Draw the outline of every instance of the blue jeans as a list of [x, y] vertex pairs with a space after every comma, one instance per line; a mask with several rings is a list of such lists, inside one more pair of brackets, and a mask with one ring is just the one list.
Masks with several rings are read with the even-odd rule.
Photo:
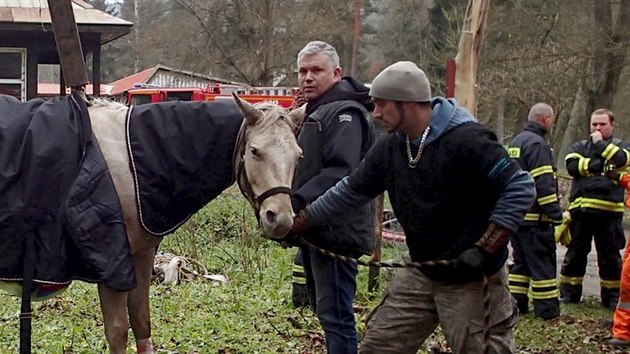
[[353, 307], [353, 300], [356, 289], [356, 276], [358, 272], [357, 266], [349, 263], [334, 259], [319, 253], [311, 247], [302, 247], [302, 251], [306, 278], [307, 291], [311, 307], [316, 314], [325, 332], [327, 353], [332, 354], [357, 354], [357, 335]]

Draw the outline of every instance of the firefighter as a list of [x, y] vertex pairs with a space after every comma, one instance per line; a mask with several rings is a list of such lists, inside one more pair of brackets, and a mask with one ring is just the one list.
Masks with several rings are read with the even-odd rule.
[[301, 249], [298, 249], [294, 261], [292, 268], [292, 303], [295, 308], [300, 308], [305, 307], [309, 305], [309, 303], [306, 286], [306, 276], [304, 270], [303, 259]]
[[[620, 294], [619, 301], [615, 310], [613, 320], [612, 334], [613, 338], [609, 342], [610, 345], [620, 348], [630, 348], [630, 262], [629, 258], [630, 248], [630, 243], [628, 243], [624, 251], [620, 285]], [[630, 175], [626, 174], [622, 174], [618, 173], [609, 173], [608, 176], [615, 181], [618, 181], [619, 185], [628, 192], [625, 202], [625, 207], [630, 208]]]
[[573, 178], [569, 201], [569, 208], [572, 220], [570, 226], [572, 240], [565, 255], [560, 275], [560, 301], [566, 303], [579, 303], [582, 295], [582, 283], [593, 238], [596, 247], [601, 289], [601, 303], [603, 307], [613, 310], [618, 300], [621, 263], [619, 251], [625, 244], [622, 223], [624, 189], [606, 177], [605, 172], [626, 168], [630, 162], [629, 144], [613, 137], [614, 121], [614, 113], [607, 109], [597, 109], [592, 114], [590, 120], [590, 137], [572, 145], [565, 159], [567, 171]]
[[526, 215], [519, 229], [511, 238], [514, 264], [509, 275], [509, 290], [516, 301], [521, 315], [529, 312], [529, 299], [528, 295], [530, 286], [535, 316], [548, 320], [556, 317], [560, 314], [556, 273], [556, 249], [554, 235], [554, 225], [562, 224], [562, 215], [557, 194], [556, 168], [551, 149], [545, 140], [545, 136], [553, 125], [555, 116], [552, 107], [545, 103], [537, 103], [531, 107], [528, 117], [528, 123], [522, 132], [516, 136], [508, 150], [509, 155], [517, 160], [522, 169], [528, 171], [534, 179], [538, 199]]

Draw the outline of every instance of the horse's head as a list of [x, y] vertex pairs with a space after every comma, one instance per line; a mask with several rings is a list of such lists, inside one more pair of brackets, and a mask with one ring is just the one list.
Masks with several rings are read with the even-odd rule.
[[290, 229], [293, 221], [293, 212], [291, 202], [291, 186], [295, 169], [302, 152], [297, 143], [294, 133], [295, 125], [304, 118], [304, 109], [295, 110], [289, 113], [283, 108], [277, 105], [263, 102], [253, 105], [233, 95], [244, 116], [244, 130], [237, 153], [235, 164], [237, 181], [241, 190], [252, 206], [257, 214], [261, 228], [267, 237], [277, 239], [284, 237]]

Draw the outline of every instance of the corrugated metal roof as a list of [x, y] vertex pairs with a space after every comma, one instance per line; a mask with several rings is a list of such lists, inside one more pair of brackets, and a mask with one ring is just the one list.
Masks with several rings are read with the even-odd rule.
[[[164, 71], [189, 76], [194, 79], [200, 79], [199, 82], [203, 80], [207, 82], [211, 82], [237, 85], [242, 86], [246, 86], [247, 84], [201, 74], [183, 70], [179, 70], [168, 67], [164, 65], [159, 64], [156, 66], [120, 79], [116, 81], [109, 83], [113, 87], [111, 91], [112, 96], [122, 93], [127, 90], [134, 88], [134, 85], [138, 83], [148, 83], [158, 71]], [[199, 85], [189, 83], [183, 86], [191, 87]]]

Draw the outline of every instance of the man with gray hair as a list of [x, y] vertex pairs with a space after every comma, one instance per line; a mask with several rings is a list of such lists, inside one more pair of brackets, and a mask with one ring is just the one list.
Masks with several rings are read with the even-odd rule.
[[557, 169], [553, 159], [552, 151], [545, 138], [553, 125], [555, 117], [552, 107], [545, 103], [536, 103], [531, 107], [528, 117], [528, 122], [523, 131], [514, 138], [508, 149], [508, 154], [517, 161], [522, 169], [529, 172], [535, 181], [537, 196], [536, 202], [525, 216], [520, 228], [511, 238], [514, 263], [509, 275], [509, 289], [517, 303], [520, 314], [529, 313], [529, 294], [533, 298], [534, 315], [548, 321], [560, 315], [560, 310], [558, 298], [559, 294], [556, 275], [556, 249], [554, 235], [554, 226], [562, 224], [563, 216], [558, 197], [556, 174]]
[[[368, 95], [368, 88], [358, 81], [350, 77], [342, 77], [338, 53], [330, 44], [320, 41], [314, 41], [307, 44], [299, 53], [297, 59], [299, 88], [307, 102], [305, 118], [297, 138], [298, 143], [303, 150], [303, 157], [298, 166], [293, 184], [293, 207], [296, 213], [354, 170], [373, 143], [375, 135], [374, 128], [368, 112], [373, 108]], [[357, 337], [353, 307], [356, 285], [357, 265], [324, 256], [311, 247], [301, 246], [299, 251], [302, 256], [308, 299], [325, 332], [327, 352], [331, 354], [353, 354], [357, 352]], [[374, 202], [348, 208], [339, 219], [311, 228], [302, 230], [297, 234], [312, 244], [336, 253], [357, 258], [372, 251], [374, 240]]]
[[404, 230], [411, 260], [424, 263], [420, 268], [403, 268], [392, 278], [381, 302], [367, 317], [367, 330], [360, 347], [360, 353], [415, 353], [426, 339], [440, 324], [451, 349], [455, 354], [488, 353], [514, 353], [513, 330], [517, 312], [507, 286], [507, 243], [535, 199], [534, 180], [512, 160], [492, 132], [475, 121], [471, 114], [453, 100], [440, 97], [431, 98], [430, 85], [425, 73], [412, 62], [402, 61], [389, 66], [374, 78], [370, 91], [375, 107], [373, 118], [381, 121], [388, 134], [377, 141], [358, 168], [311, 204], [294, 219], [293, 232], [324, 224], [386, 191], [397, 218]]

